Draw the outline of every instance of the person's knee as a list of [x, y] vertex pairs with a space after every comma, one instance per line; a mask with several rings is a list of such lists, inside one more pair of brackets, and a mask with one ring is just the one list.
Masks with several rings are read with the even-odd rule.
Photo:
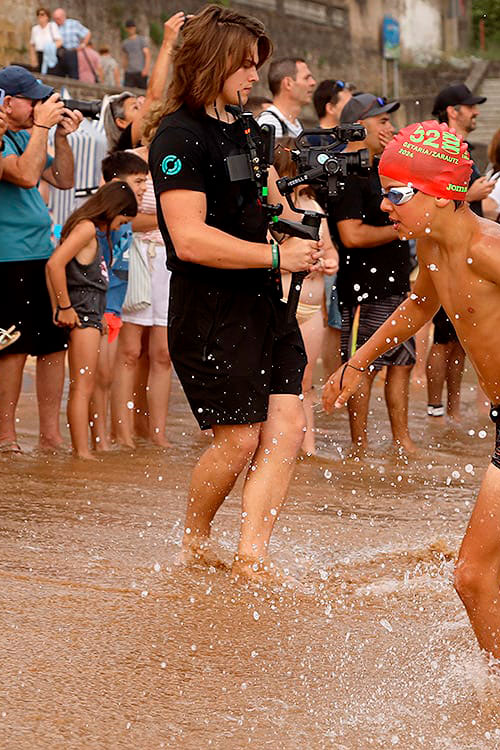
[[471, 560], [459, 559], [456, 565], [454, 573], [454, 587], [459, 596], [465, 604], [475, 602], [480, 594], [485, 571]]
[[126, 342], [121, 348], [120, 355], [120, 359], [123, 365], [127, 367], [135, 367], [140, 357], [141, 349], [140, 341], [136, 342]]
[[227, 451], [233, 456], [241, 461], [245, 462], [253, 456], [257, 448], [259, 440], [259, 432], [257, 429], [250, 428], [243, 430], [239, 429], [229, 430], [217, 441], [217, 445]]
[[169, 353], [168, 346], [167, 345], [156, 348], [151, 354], [150, 357], [151, 365], [164, 369], [168, 369], [171, 365], [171, 361]]

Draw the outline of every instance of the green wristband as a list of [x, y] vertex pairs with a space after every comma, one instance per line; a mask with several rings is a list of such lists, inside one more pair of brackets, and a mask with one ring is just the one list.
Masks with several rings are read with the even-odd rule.
[[279, 246], [276, 241], [272, 241], [271, 245], [272, 251], [272, 270], [279, 270], [280, 266], [280, 257]]

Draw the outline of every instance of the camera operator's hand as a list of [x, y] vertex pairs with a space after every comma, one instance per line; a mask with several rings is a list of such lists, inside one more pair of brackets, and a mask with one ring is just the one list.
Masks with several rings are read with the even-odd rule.
[[323, 254], [321, 241], [307, 240], [291, 237], [280, 245], [280, 261], [282, 269], [291, 272], [319, 270], [314, 267]]
[[83, 114], [78, 110], [70, 110], [64, 107], [63, 112], [63, 117], [59, 123], [56, 131], [56, 135], [60, 135], [67, 137], [71, 133], [76, 131], [83, 120]]
[[44, 127], [49, 128], [60, 123], [64, 115], [64, 104], [60, 98], [59, 93], [53, 93], [47, 100], [38, 102], [34, 108], [34, 124]]

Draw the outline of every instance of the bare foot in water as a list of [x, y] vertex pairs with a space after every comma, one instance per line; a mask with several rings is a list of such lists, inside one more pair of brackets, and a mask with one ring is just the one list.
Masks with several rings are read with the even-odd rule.
[[89, 452], [79, 452], [73, 451], [72, 454], [73, 458], [80, 460], [92, 461], [95, 462], [99, 460], [97, 457]]
[[178, 563], [185, 566], [200, 565], [208, 567], [213, 567], [217, 569], [223, 569], [227, 570], [229, 566], [222, 560], [215, 545], [210, 539], [203, 538], [193, 539], [187, 543], [183, 543], [178, 559]]
[[282, 569], [269, 559], [248, 558], [237, 555], [234, 560], [231, 572], [231, 577], [234, 583], [252, 584], [256, 584], [264, 587], [269, 586], [277, 586], [296, 589], [300, 586], [300, 582], [288, 573], [287, 569]]

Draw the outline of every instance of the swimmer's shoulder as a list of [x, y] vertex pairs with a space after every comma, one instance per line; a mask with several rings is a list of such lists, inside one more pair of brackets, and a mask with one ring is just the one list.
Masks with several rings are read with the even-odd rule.
[[469, 248], [467, 248], [467, 262], [471, 269], [475, 274], [491, 280], [496, 283], [500, 283], [500, 225], [488, 219], [477, 217], [477, 231], [474, 235]]

